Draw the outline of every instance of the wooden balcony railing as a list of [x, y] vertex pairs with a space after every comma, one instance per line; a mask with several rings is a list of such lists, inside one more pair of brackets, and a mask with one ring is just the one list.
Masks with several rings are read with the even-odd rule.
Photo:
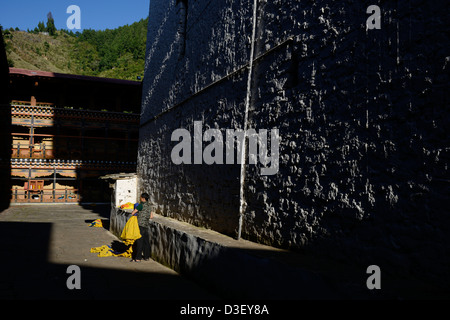
[[28, 145], [24, 145], [20, 147], [17, 147], [17, 145], [13, 145], [13, 147], [11, 151], [11, 158], [25, 158], [46, 159], [52, 159], [54, 158], [53, 151], [52, 149], [29, 147]]
[[74, 202], [78, 202], [80, 199], [77, 189], [48, 189], [38, 190], [32, 191], [15, 188], [13, 188], [12, 192], [12, 196], [11, 203], [49, 203], [53, 202], [57, 203]]

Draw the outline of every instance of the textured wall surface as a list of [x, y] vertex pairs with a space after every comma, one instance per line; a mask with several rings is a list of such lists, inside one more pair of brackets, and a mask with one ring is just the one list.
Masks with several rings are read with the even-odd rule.
[[[253, 63], [247, 126], [257, 130], [278, 128], [281, 139], [279, 150], [279, 172], [274, 175], [260, 175], [261, 164], [247, 165], [243, 185], [246, 207], [241, 231], [244, 238], [275, 246], [314, 251], [361, 265], [377, 264], [385, 271], [449, 285], [450, 249], [449, 177], [448, 170], [450, 145], [448, 136], [449, 118], [449, 10], [444, 2], [411, 0], [406, 2], [346, 1], [257, 1], [254, 48], [257, 59]], [[173, 164], [171, 157], [172, 148], [178, 143], [171, 140], [172, 131], [183, 127], [193, 134], [194, 121], [202, 121], [203, 129], [243, 129], [252, 34], [253, 1], [165, 1], [151, 0], [146, 65], [144, 82], [138, 167], [140, 189], [149, 193], [160, 214], [232, 235], [238, 232], [241, 181], [239, 164]], [[371, 4], [379, 5], [381, 12], [381, 29], [368, 30], [366, 9]]]

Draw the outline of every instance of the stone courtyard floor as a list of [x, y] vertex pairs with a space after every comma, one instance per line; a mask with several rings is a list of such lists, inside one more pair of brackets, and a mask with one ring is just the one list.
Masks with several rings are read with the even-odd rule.
[[[0, 246], [1, 263], [0, 268], [0, 299], [161, 299], [165, 300], [188, 299], [216, 299], [215, 295], [207, 291], [168, 268], [152, 260], [135, 263], [124, 257], [98, 257], [96, 253], [91, 253], [90, 248], [109, 245], [118, 239], [105, 228], [89, 227], [91, 221], [101, 218], [107, 220], [110, 208], [92, 206], [73, 205], [53, 205], [13, 206], [0, 213], [0, 232], [2, 239]], [[66, 283], [72, 272], [66, 272], [69, 265], [79, 266], [81, 273], [81, 289], [68, 289]]]
[[[139, 263], [131, 262], [129, 258], [119, 257], [98, 257], [96, 253], [90, 253], [91, 248], [110, 244], [121, 241], [108, 230], [109, 214], [110, 206], [103, 206], [70, 204], [44, 205], [14, 205], [0, 213], [0, 235], [2, 239], [0, 243], [0, 299], [89, 299], [143, 299], [180, 301], [189, 300], [215, 301], [223, 299], [213, 292], [169, 268], [152, 260]], [[337, 299], [393, 299], [397, 300], [410, 299], [448, 299], [449, 295], [423, 283], [418, 287], [408, 279], [404, 280], [383, 276], [382, 283], [383, 289], [376, 292], [365, 289], [366, 273], [349, 265], [344, 265], [324, 259], [318, 260], [309, 256], [292, 253], [266, 246], [263, 250], [257, 250], [263, 259], [274, 259], [309, 270], [316, 272], [328, 279], [333, 288], [346, 288], [347, 296], [342, 296], [340, 292], [336, 292]], [[245, 241], [239, 241], [224, 237], [208, 230], [189, 230], [193, 227], [185, 227], [188, 232], [202, 232], [202, 238], [217, 242], [225, 246], [238, 246], [242, 249], [260, 249], [261, 245]], [[81, 289], [68, 289], [66, 282], [71, 275], [68, 271], [70, 265], [79, 266], [81, 273]], [[88, 226], [96, 219], [101, 219], [105, 223], [103, 228]]]

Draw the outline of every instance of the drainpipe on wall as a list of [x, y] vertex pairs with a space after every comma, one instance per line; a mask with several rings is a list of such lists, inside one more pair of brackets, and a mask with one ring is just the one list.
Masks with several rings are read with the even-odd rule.
[[250, 52], [249, 71], [248, 75], [246, 97], [245, 102], [244, 125], [244, 133], [243, 148], [241, 154], [240, 186], [240, 202], [239, 217], [238, 230], [237, 241], [241, 238], [242, 227], [243, 221], [243, 217], [245, 213], [246, 207], [246, 202], [244, 196], [244, 188], [246, 172], [246, 166], [248, 138], [247, 130], [248, 128], [248, 113], [250, 101], [251, 97], [250, 97], [253, 68], [254, 52], [255, 41], [256, 33], [256, 24], [257, 4], [258, 0], [254, 0], [253, 6], [252, 29], [251, 47]]

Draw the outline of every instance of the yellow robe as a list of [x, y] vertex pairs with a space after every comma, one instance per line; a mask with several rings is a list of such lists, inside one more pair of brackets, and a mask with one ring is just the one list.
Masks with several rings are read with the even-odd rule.
[[113, 250], [110, 246], [106, 245], [99, 247], [95, 247], [90, 249], [90, 253], [98, 253], [98, 257], [106, 257], [110, 256], [125, 257], [132, 258], [132, 246], [133, 242], [141, 237], [141, 236], [137, 220], [137, 216], [131, 216], [127, 222], [122, 232], [121, 237], [124, 243], [129, 246], [127, 250], [123, 253], [119, 253]]

